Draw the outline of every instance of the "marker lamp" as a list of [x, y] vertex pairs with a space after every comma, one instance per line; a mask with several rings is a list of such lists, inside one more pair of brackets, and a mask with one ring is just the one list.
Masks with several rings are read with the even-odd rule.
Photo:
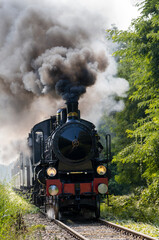
[[49, 177], [53, 177], [57, 174], [57, 170], [55, 168], [51, 167], [50, 166], [47, 170], [47, 174]]
[[106, 184], [102, 183], [98, 185], [98, 192], [101, 194], [105, 194], [108, 190], [108, 188]]
[[58, 187], [55, 185], [50, 185], [48, 189], [50, 195], [53, 196], [57, 195], [59, 191]]
[[100, 175], [104, 175], [105, 174], [107, 169], [106, 168], [104, 165], [101, 165], [97, 167], [97, 173]]

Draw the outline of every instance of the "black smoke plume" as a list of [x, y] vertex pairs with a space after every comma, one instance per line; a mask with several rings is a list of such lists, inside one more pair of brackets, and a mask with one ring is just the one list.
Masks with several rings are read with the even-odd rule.
[[58, 14], [59, 9], [40, 8], [36, 5], [32, 5], [28, 6], [19, 2], [9, 1], [1, 1], [0, 14], [1, 19], [0, 28], [0, 88], [1, 94], [5, 96], [14, 109], [19, 112], [31, 105], [37, 97], [45, 95], [56, 99], [60, 94], [64, 100], [77, 99], [86, 92], [86, 87], [93, 85], [97, 78], [97, 73], [105, 71], [107, 64], [107, 59], [104, 52], [99, 52], [93, 48], [93, 44], [99, 35], [99, 28], [92, 22], [97, 21], [94, 16], [87, 15], [84, 19], [73, 16], [71, 22], [69, 19], [70, 12], [61, 14], [66, 15], [64, 19]]
[[0, 145], [0, 159], [5, 161], [14, 158], [15, 141], [18, 140], [17, 149], [20, 150], [19, 143], [25, 137], [34, 124], [55, 113], [59, 105], [61, 105], [61, 99], [72, 101], [77, 100], [86, 92], [86, 88], [92, 86], [97, 80], [98, 73], [104, 72], [107, 66], [107, 59], [104, 48], [100, 49], [96, 48], [101, 37], [101, 29], [100, 31], [101, 20], [99, 16], [93, 15], [88, 11], [78, 8], [78, 11], [73, 11], [67, 6], [48, 4], [43, 1], [40, 2], [35, 0], [34, 4], [29, 0], [19, 1], [21, 0], [2, 0], [0, 3], [0, 95], [0, 122], [1, 128], [0, 141], [4, 143]]
[[52, 96], [56, 96], [54, 90], [58, 94], [62, 96], [64, 100], [69, 101], [77, 101], [81, 95], [86, 92], [86, 87], [93, 85], [96, 81], [98, 72], [104, 71], [107, 65], [107, 61], [104, 54], [100, 54], [95, 53], [92, 49], [84, 47], [80, 49], [78, 48], [66, 48], [62, 47], [55, 47], [47, 51], [36, 59], [34, 62], [34, 69], [36, 74], [38, 74], [41, 86], [39, 87], [43, 90], [41, 92], [45, 94], [51, 94]]

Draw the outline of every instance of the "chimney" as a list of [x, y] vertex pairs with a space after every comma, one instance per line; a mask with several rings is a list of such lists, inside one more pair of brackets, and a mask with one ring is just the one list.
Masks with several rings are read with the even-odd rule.
[[67, 121], [74, 120], [78, 120], [79, 118], [78, 103], [79, 102], [68, 102], [70, 101], [66, 102], [67, 108]]

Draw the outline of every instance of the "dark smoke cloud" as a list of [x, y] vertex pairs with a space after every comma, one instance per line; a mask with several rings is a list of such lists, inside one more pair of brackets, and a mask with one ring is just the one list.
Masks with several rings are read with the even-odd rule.
[[[2, 38], [1, 38], [0, 81], [0, 86], [3, 86], [3, 90], [11, 101], [16, 110], [21, 111], [25, 107], [29, 107], [37, 96], [48, 94], [53, 98], [57, 98], [57, 94], [61, 95], [66, 101], [72, 97], [77, 99], [86, 91], [86, 87], [94, 84], [97, 78], [97, 72], [106, 70], [107, 62], [106, 56], [102, 53], [101, 55], [90, 47], [94, 40], [92, 32], [98, 32], [100, 31], [91, 26], [91, 32], [89, 24], [83, 28], [78, 22], [68, 25], [60, 20], [55, 9], [52, 9], [51, 13], [49, 9], [40, 9], [36, 6], [23, 7], [20, 5], [14, 4], [10, 2], [10, 4], [1, 3], [0, 13], [3, 18], [3, 25], [1, 25], [0, 30]], [[14, 13], [10, 15], [6, 14], [8, 10], [9, 11]], [[90, 16], [90, 20], [94, 20], [92, 16]]]
[[15, 157], [17, 152], [13, 150], [16, 148], [19, 152], [21, 139], [25, 137], [34, 124], [55, 113], [57, 107], [61, 105], [62, 98], [66, 101], [77, 100], [86, 92], [86, 88], [96, 83], [98, 73], [105, 71], [107, 64], [107, 59], [105, 55], [105, 50], [103, 47], [99, 49], [94, 47], [101, 37], [101, 33], [100, 26], [102, 22], [99, 16], [91, 14], [87, 11], [79, 8], [74, 11], [68, 6], [60, 4], [47, 4], [42, 0], [39, 6], [39, 1], [34, 0], [34, 4], [28, 0], [24, 1], [12, 0], [2, 0], [0, 3], [0, 95], [0, 121], [1, 129], [0, 140], [2, 143], [0, 149], [0, 161], [4, 160], [11, 160], [5, 155]]
[[[70, 5], [54, 0], [35, 0], [22, 0], [1, 0], [0, 5], [0, 106], [0, 124], [1, 128], [0, 135], [0, 162], [6, 163], [15, 160], [18, 152], [25, 148], [27, 135], [33, 125], [53, 115], [60, 106], [66, 101], [75, 101], [79, 99], [80, 107], [82, 111], [82, 116], [91, 121], [97, 123], [104, 109], [109, 110], [114, 109], [110, 101], [110, 96], [115, 94], [121, 96], [128, 88], [128, 83], [123, 79], [115, 78], [116, 72], [115, 63], [111, 63], [111, 59], [106, 52], [106, 43], [103, 44], [103, 37], [101, 33], [101, 26], [103, 26], [103, 19], [99, 16], [102, 14], [92, 13], [83, 9], [78, 2], [69, 0]], [[115, 108], [121, 110], [121, 105]]]
[[[98, 72], [104, 71], [107, 65], [107, 60], [104, 54], [97, 54], [91, 49], [85, 47], [81, 49], [73, 48], [55, 47], [50, 50], [48, 50], [43, 54], [36, 59], [33, 64], [34, 65], [35, 73], [31, 72], [28, 73], [30, 79], [30, 74], [32, 75], [32, 79], [35, 83], [36, 74], [39, 78], [39, 85], [37, 89], [38, 93], [40, 91], [45, 94], [51, 93], [52, 96], [56, 96], [54, 91], [63, 97], [64, 100], [69, 101], [77, 101], [81, 95], [86, 92], [86, 87], [91, 86], [96, 82]], [[28, 82], [27, 75], [25, 75], [27, 84]]]

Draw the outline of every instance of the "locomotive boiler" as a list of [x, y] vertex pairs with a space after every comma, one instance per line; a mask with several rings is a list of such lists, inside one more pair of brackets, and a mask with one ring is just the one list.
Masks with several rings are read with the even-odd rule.
[[[83, 209], [90, 209], [90, 211], [94, 212], [97, 219], [100, 215], [100, 196], [108, 194], [108, 163], [111, 159], [110, 142], [110, 135], [106, 135], [106, 159], [100, 159], [100, 153], [103, 149], [103, 147], [99, 141], [99, 137], [95, 128], [94, 124], [81, 118], [78, 108], [78, 102], [66, 102], [66, 108], [60, 108], [57, 112], [56, 116], [51, 117], [51, 118], [37, 124], [32, 129], [28, 138], [28, 144], [31, 150], [31, 156], [29, 166], [25, 167], [25, 173], [27, 168], [29, 173], [24, 174], [29, 177], [29, 186], [25, 186], [19, 183], [21, 189], [31, 189], [33, 202], [38, 206], [43, 207], [48, 214], [50, 218], [59, 218], [61, 212], [72, 210], [79, 211]], [[23, 167], [21, 167], [21, 175], [23, 175]], [[20, 180], [23, 176], [24, 181], [24, 175], [18, 179]]]

